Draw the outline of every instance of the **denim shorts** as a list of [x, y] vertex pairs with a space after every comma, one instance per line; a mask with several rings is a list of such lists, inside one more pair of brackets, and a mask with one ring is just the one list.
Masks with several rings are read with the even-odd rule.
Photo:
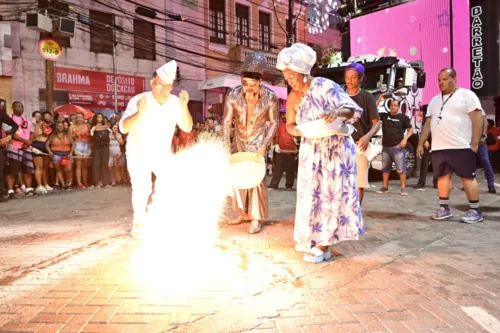
[[53, 157], [53, 161], [51, 161], [55, 164], [57, 164], [62, 160], [66, 158], [69, 156], [69, 152], [52, 152], [54, 153]]
[[396, 145], [398, 146], [386, 147], [384, 145], [382, 152], [382, 169], [383, 173], [388, 173], [391, 171], [393, 162], [395, 163], [396, 169], [399, 174], [404, 174], [407, 172], [406, 165], [406, 149], [401, 147], [400, 145]]
[[77, 156], [91, 156], [91, 151], [90, 144], [89, 142], [75, 141], [75, 149], [74, 154]]

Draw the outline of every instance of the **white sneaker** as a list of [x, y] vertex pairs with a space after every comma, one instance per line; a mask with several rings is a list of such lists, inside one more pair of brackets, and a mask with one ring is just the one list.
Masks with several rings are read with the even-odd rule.
[[27, 191], [27, 187], [26, 189], [25, 185], [22, 185], [20, 188], [23, 193], [26, 193]]
[[39, 185], [36, 189], [36, 193], [39, 194], [46, 194], [47, 192], [48, 191], [44, 188], [46, 187], [40, 186]]
[[51, 191], [54, 189], [48, 185], [46, 185], [44, 186], [45, 190], [50, 191]]

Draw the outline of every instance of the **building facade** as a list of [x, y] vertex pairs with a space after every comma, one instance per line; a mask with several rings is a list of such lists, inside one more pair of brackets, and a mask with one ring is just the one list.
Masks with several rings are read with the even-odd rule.
[[[243, 1], [239, 0], [234, 1], [226, 0], [206, 0], [204, 16], [205, 23], [209, 28], [204, 33], [206, 56], [206, 79], [209, 80], [226, 75], [231, 78], [233, 84], [219, 84], [214, 88], [205, 90], [207, 114], [214, 113], [221, 114], [223, 98], [229, 87], [235, 84], [240, 73], [241, 65], [248, 53], [255, 50], [263, 52], [267, 59], [269, 68], [263, 78], [266, 83], [272, 86], [286, 87], [281, 74], [276, 68], [277, 54], [286, 46], [287, 40], [286, 34], [288, 15], [288, 1], [254, 0]], [[294, 13], [297, 18], [293, 18], [295, 34], [294, 41], [307, 43], [307, 6], [294, 2]]]
[[[11, 55], [2, 56], [0, 97], [9, 101], [16, 100], [24, 102], [28, 114], [35, 110], [46, 110], [45, 101], [46, 74], [45, 61], [38, 52], [39, 41], [46, 35], [28, 28], [24, 22], [27, 12], [40, 12], [50, 17], [54, 23], [54, 37], [63, 47], [62, 55], [54, 64], [53, 76], [54, 88], [54, 106], [71, 103], [84, 106], [96, 112], [103, 112], [108, 115], [114, 112], [114, 85], [113, 66], [117, 73], [118, 110], [123, 111], [131, 96], [151, 88], [149, 82], [155, 69], [174, 58], [178, 63], [178, 77], [174, 93], [184, 89], [190, 93], [192, 110], [200, 118], [203, 94], [197, 89], [197, 83], [205, 74], [204, 43], [187, 43], [194, 36], [203, 36], [205, 29], [203, 25], [203, 15], [196, 0], [148, 0], [148, 7], [142, 7], [139, 2], [119, 0], [111, 2], [72, 0], [58, 2], [57, 8], [51, 7], [46, 11], [36, 5], [0, 5], [2, 12], [8, 12], [13, 22], [2, 22], [5, 31], [10, 28], [9, 46]], [[67, 37], [57, 32], [60, 16], [77, 21], [74, 35]], [[190, 19], [185, 20], [179, 13]]]

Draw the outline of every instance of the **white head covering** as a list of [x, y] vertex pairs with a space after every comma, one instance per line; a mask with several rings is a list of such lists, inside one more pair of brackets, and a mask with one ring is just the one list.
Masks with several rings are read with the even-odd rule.
[[175, 60], [173, 60], [165, 64], [155, 71], [161, 80], [168, 84], [172, 84], [176, 78], [177, 66], [177, 64]]
[[283, 70], [287, 68], [301, 74], [310, 74], [310, 71], [316, 62], [316, 52], [310, 47], [304, 44], [300, 43], [296, 43], [291, 46], [282, 50], [278, 55], [276, 68], [279, 70]]

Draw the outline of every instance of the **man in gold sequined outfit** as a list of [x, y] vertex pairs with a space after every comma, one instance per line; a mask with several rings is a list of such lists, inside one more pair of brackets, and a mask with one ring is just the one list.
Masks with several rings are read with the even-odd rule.
[[[224, 137], [228, 144], [230, 140], [233, 120], [234, 120], [234, 133], [231, 147], [232, 153], [241, 152], [257, 152], [265, 157], [267, 148], [270, 144], [279, 124], [279, 110], [278, 99], [274, 92], [261, 84], [263, 74], [267, 67], [266, 57], [260, 52], [252, 52], [246, 58], [241, 71], [241, 85], [234, 87], [226, 96], [223, 125]], [[268, 216], [268, 201], [266, 185], [264, 181], [258, 186], [247, 190], [234, 190], [233, 203], [240, 213], [240, 217], [233, 224], [251, 221], [249, 233], [253, 234], [260, 232], [262, 223]]]

